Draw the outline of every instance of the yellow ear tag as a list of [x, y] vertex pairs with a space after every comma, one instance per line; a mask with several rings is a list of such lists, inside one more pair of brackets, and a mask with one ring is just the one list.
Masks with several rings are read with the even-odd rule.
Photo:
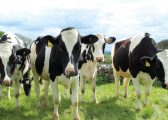
[[53, 47], [53, 45], [48, 39], [48, 43], [47, 46], [51, 48]]
[[151, 66], [149, 62], [146, 61], [145, 65], [146, 67], [150, 67]]

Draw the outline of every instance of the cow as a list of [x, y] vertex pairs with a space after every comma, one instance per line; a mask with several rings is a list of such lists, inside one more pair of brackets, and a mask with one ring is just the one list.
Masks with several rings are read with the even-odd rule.
[[86, 37], [81, 37], [79, 33], [76, 28], [71, 27], [67, 27], [69, 28], [62, 29], [60, 33], [57, 37], [54, 37], [50, 35], [42, 36], [44, 37], [39, 37], [32, 43], [30, 48], [31, 50], [30, 57], [32, 70], [33, 74], [33, 78], [35, 83], [36, 101], [37, 108], [41, 107], [39, 97], [40, 93], [40, 89], [39, 82], [40, 78], [50, 82], [52, 88], [54, 108], [53, 119], [59, 119], [58, 106], [60, 102], [61, 98], [60, 93], [58, 88], [58, 84], [61, 84], [65, 86], [65, 87], [70, 86], [72, 91], [71, 98], [73, 109], [74, 119], [79, 119], [78, 108], [78, 86], [79, 82], [78, 65], [79, 60], [81, 51], [81, 43], [88, 44], [92, 44], [97, 41], [97, 37], [92, 35], [84, 36]]
[[141, 33], [139, 34], [134, 36], [128, 39], [123, 40], [119, 42], [115, 43], [115, 45], [112, 49], [111, 55], [112, 57], [112, 66], [114, 74], [116, 85], [117, 91], [116, 89], [117, 96], [119, 96], [120, 76], [124, 77], [124, 90], [125, 88], [124, 96], [127, 97], [127, 89], [130, 79], [132, 79], [133, 83], [136, 93], [136, 103], [135, 107], [137, 111], [141, 110], [141, 92], [140, 83], [144, 84], [145, 88], [145, 91], [144, 104], [146, 107], [149, 103], [149, 97], [148, 99], [152, 86], [152, 85], [156, 77], [161, 81], [163, 89], [164, 88], [168, 88], [168, 67], [166, 66], [168, 58], [168, 50], [159, 50], [154, 40], [149, 33]]
[[21, 83], [23, 83], [24, 91], [26, 96], [29, 96], [31, 87], [31, 82], [29, 73], [30, 73], [30, 63], [28, 55], [30, 54], [30, 50], [28, 49], [27, 49], [22, 40], [17, 37], [14, 33], [10, 32], [6, 32], [1, 36], [0, 43], [0, 83], [0, 96], [2, 96], [2, 85], [8, 86], [7, 87], [7, 95], [10, 100], [10, 87], [14, 81], [15, 83], [14, 91], [16, 102], [16, 108], [19, 108], [19, 101], [18, 99], [20, 95], [20, 87]]
[[79, 62], [80, 76], [80, 80], [81, 96], [81, 100], [79, 101], [83, 102], [84, 101], [84, 97], [86, 81], [87, 81], [91, 82], [92, 96], [93, 101], [96, 103], [98, 103], [98, 101], [96, 95], [95, 88], [96, 90], [96, 82], [97, 70], [97, 66], [99, 63], [104, 61], [104, 55], [105, 47], [106, 43], [110, 44], [114, 42], [117, 39], [114, 37], [109, 37], [106, 41], [106, 39], [103, 34], [96, 34], [98, 41], [93, 44], [89, 45], [82, 44], [82, 58]]

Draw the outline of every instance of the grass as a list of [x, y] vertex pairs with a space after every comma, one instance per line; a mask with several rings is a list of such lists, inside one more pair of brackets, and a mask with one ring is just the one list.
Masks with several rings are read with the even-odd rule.
[[[79, 104], [79, 112], [81, 120], [141, 120], [145, 119], [150, 120], [167, 120], [168, 116], [168, 98], [167, 91], [159, 87], [153, 87], [150, 96], [150, 105], [147, 107], [143, 108], [141, 112], [136, 112], [134, 108], [135, 99], [136, 97], [135, 96], [134, 89], [132, 85], [129, 86], [129, 97], [126, 99], [123, 98], [123, 86], [121, 86], [121, 96], [118, 98], [115, 97], [115, 86], [112, 82], [111, 84], [101, 84], [97, 85], [96, 91], [98, 100], [99, 100], [99, 104], [94, 104], [90, 98], [91, 98], [91, 89], [89, 84], [88, 83], [86, 87], [85, 102], [81, 104]], [[6, 100], [8, 99], [4, 96], [0, 101], [0, 120], [48, 120], [52, 119], [53, 106], [52, 102], [51, 89], [50, 91], [49, 104], [48, 108], [44, 107], [44, 104], [38, 112], [36, 109], [35, 98], [34, 89], [32, 89], [31, 95], [30, 97], [26, 97], [23, 92], [23, 88], [22, 91], [20, 99], [21, 103], [21, 107], [20, 111], [15, 110], [15, 101], [12, 89], [11, 96], [12, 96], [11, 100]], [[61, 120], [71, 120], [72, 118], [72, 109], [70, 99], [70, 95], [65, 96], [63, 93], [64, 93], [63, 87], [59, 86], [61, 90], [62, 99], [59, 107], [59, 111]], [[43, 103], [44, 99], [44, 93], [42, 88], [41, 90], [41, 103]], [[4, 94], [5, 96], [6, 91], [5, 87], [4, 90]]]

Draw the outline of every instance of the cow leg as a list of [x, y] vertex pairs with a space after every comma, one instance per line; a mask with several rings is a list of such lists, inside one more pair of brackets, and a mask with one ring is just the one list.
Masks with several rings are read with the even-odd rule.
[[0, 83], [0, 98], [3, 96], [2, 91], [2, 85]]
[[7, 86], [7, 97], [10, 101], [11, 98], [10, 93], [10, 86]]
[[58, 110], [59, 104], [61, 100], [61, 96], [59, 92], [57, 80], [53, 81], [55, 82], [51, 81], [52, 92], [53, 96], [54, 109], [53, 116], [53, 120], [58, 120], [59, 119], [59, 115]]
[[39, 109], [41, 105], [40, 102], [40, 88], [39, 81], [39, 77], [34, 71], [33, 73], [33, 79], [35, 84], [34, 87], [36, 95], [36, 105], [37, 109]]
[[141, 109], [141, 92], [140, 83], [138, 78], [134, 78], [132, 79], [133, 83], [136, 93], [136, 98], [137, 96], [136, 101], [136, 105], [135, 108], [136, 106], [136, 111], [140, 111]]
[[96, 77], [94, 77], [91, 82], [92, 94], [93, 101], [97, 104], [98, 102], [96, 95], [96, 91], [95, 93], [96, 89]]
[[84, 97], [85, 89], [86, 81], [83, 76], [80, 76], [80, 85], [81, 93], [81, 97], [80, 101], [83, 102], [84, 102]]
[[144, 104], [146, 107], [149, 103], [149, 95], [153, 84], [154, 80], [149, 80], [149, 81], [145, 86], [145, 91]]
[[116, 87], [116, 94], [118, 98], [120, 95], [120, 75], [119, 77], [115, 71], [114, 70], [114, 75]]
[[79, 119], [78, 106], [78, 90], [79, 80], [79, 76], [74, 77], [70, 78], [72, 79], [71, 87], [72, 95], [71, 93], [71, 98], [73, 109], [74, 116], [74, 120], [79, 120], [80, 118]]
[[130, 78], [124, 78], [124, 98], [127, 98], [128, 96], [128, 88], [130, 80]]
[[50, 81], [45, 81], [45, 89], [44, 87], [45, 95], [45, 106], [47, 107], [49, 103], [48, 102], [48, 95], [49, 89]]
[[16, 101], [16, 109], [19, 109], [20, 107], [19, 101], [20, 91], [20, 86], [21, 86], [19, 81], [15, 81], [14, 93]]

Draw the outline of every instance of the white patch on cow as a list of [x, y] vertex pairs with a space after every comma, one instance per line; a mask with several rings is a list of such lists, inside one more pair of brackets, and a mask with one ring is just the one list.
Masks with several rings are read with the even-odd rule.
[[49, 77], [49, 63], [50, 59], [51, 49], [50, 47], [46, 47], [45, 52], [44, 66], [43, 68], [42, 75], [41, 75], [44, 79], [48, 79]]
[[165, 75], [165, 83], [168, 83], [168, 64], [167, 66], [168, 62], [168, 50], [164, 50], [158, 53], [157, 54], [158, 59], [161, 61], [164, 69]]
[[131, 41], [130, 46], [129, 53], [133, 51], [134, 49], [141, 41], [145, 36], [145, 33], [141, 33], [135, 36], [130, 39]]
[[[25, 60], [24, 64], [25, 66], [23, 72], [23, 76], [29, 69], [29, 64], [28, 60]], [[26, 57], [26, 59], [27, 59], [27, 58]]]
[[140, 72], [138, 73], [136, 78], [132, 78], [133, 83], [136, 93], [137, 97], [136, 104], [136, 109], [139, 110], [141, 109], [141, 101], [140, 100], [142, 92], [141, 94], [140, 82], [141, 83], [145, 85], [145, 105], [149, 104], [148, 103], [148, 97], [152, 87], [152, 85], [155, 79], [152, 80], [149, 74], [148, 73]]
[[64, 75], [62, 74], [61, 76], [57, 76], [58, 83], [62, 85], [67, 89], [69, 89], [71, 84], [72, 80], [68, 78]]
[[77, 42], [78, 40], [78, 31], [75, 29], [70, 29], [72, 30], [68, 30], [64, 31], [61, 33], [63, 42], [64, 42], [67, 50], [69, 54], [69, 58], [70, 57], [74, 46]]
[[[78, 31], [75, 29], [70, 29], [72, 30], [68, 30], [64, 31], [61, 33], [63, 42], [64, 42], [69, 55], [69, 59], [72, 53], [72, 51], [74, 47], [78, 40]], [[65, 69], [65, 70], [69, 69], [73, 69], [75, 67], [71, 67], [74, 65], [70, 64], [73, 62], [70, 62], [71, 60], [68, 62], [70, 63], [68, 63], [66, 68]]]
[[104, 62], [103, 46], [103, 45], [105, 42], [105, 38], [103, 34], [97, 34], [96, 36], [98, 37], [98, 41], [94, 43], [94, 45], [95, 49], [93, 53], [94, 59], [95, 62], [96, 60], [97, 57], [102, 57]]
[[37, 56], [36, 51], [36, 44], [34, 43], [33, 42], [30, 49], [31, 49], [30, 57], [30, 61], [32, 69], [36, 70], [35, 69], [35, 61]]
[[81, 68], [80, 71], [81, 76], [83, 76], [87, 79], [85, 80], [90, 80], [94, 78], [97, 72], [97, 65], [98, 63], [97, 62], [87, 61], [87, 63], [84, 63]]
[[4, 66], [5, 77], [4, 81], [7, 77], [8, 80], [10, 80], [7, 74], [6, 68], [7, 70], [7, 64], [9, 60], [10, 55], [11, 57], [13, 45], [12, 43], [2, 43], [4, 44], [0, 44], [0, 49], [1, 47], [0, 53], [0, 57], [2, 61], [3, 66]]
[[82, 44], [81, 49], [81, 53], [85, 52], [83, 51], [86, 50], [86, 46], [88, 46], [86, 44]]

